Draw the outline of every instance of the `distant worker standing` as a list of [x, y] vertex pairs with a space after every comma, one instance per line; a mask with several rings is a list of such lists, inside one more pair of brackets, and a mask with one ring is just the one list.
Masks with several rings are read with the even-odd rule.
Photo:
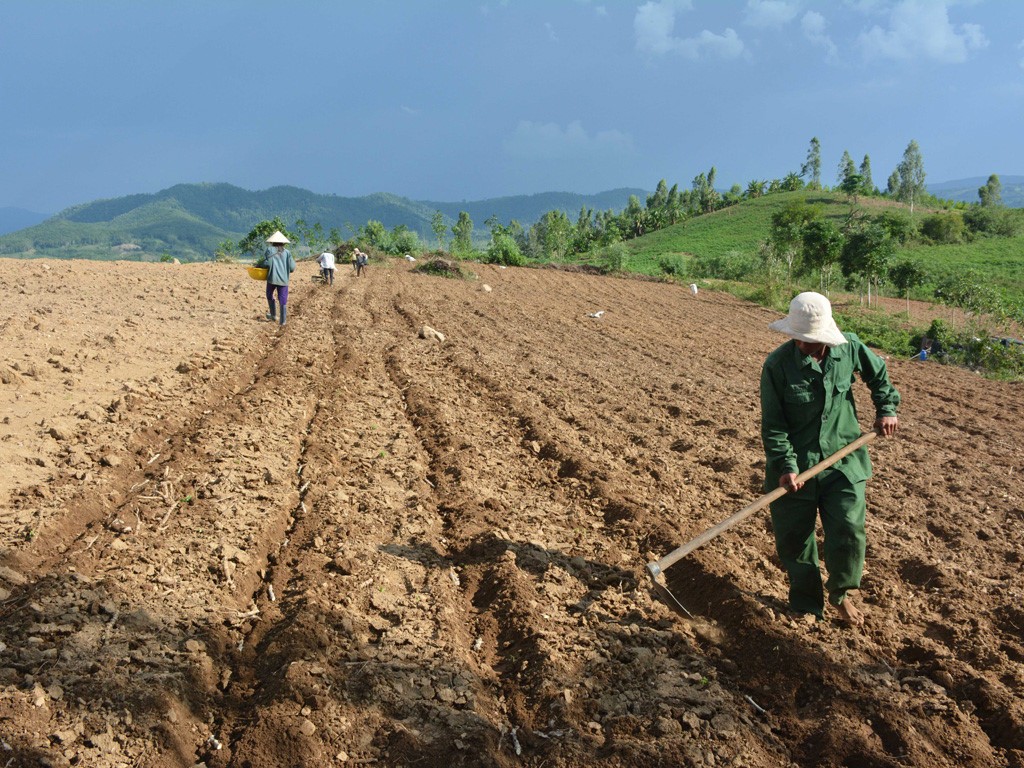
[[333, 285], [335, 266], [335, 256], [333, 252], [325, 251], [320, 256], [318, 260], [324, 279], [331, 285]]
[[359, 254], [360, 252], [358, 248], [354, 248], [351, 254], [351, 259], [350, 259], [353, 272], [357, 272], [357, 266]]
[[792, 299], [788, 316], [768, 326], [792, 338], [767, 357], [761, 373], [761, 429], [766, 457], [766, 491], [784, 486], [789, 492], [771, 504], [771, 516], [778, 554], [789, 576], [789, 606], [796, 613], [823, 617], [824, 599], [815, 531], [819, 512], [823, 528], [828, 600], [843, 621], [855, 625], [863, 624], [863, 616], [846, 594], [860, 586], [865, 556], [865, 485], [871, 474], [871, 461], [865, 446], [804, 483], [796, 483], [797, 475], [857, 439], [861, 433], [851, 386], [856, 372], [869, 387], [876, 414], [874, 428], [881, 436], [891, 436], [897, 431], [900, 395], [890, 382], [885, 362], [851, 333], [842, 333], [834, 322], [829, 300], [821, 294], [806, 291]]
[[365, 268], [368, 262], [368, 256], [366, 253], [359, 251], [356, 264], [356, 272], [357, 276], [360, 276]]
[[286, 326], [286, 308], [290, 275], [296, 268], [296, 263], [288, 250], [283, 247], [291, 242], [280, 231], [276, 231], [265, 241], [274, 248], [259, 261], [256, 266], [263, 266], [268, 269], [266, 295], [269, 309], [266, 319], [274, 322], [277, 318], [275, 300], [275, 292], [280, 305], [280, 326]]

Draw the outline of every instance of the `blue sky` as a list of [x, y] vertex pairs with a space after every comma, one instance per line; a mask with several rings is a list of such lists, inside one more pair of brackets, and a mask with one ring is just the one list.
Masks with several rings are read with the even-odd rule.
[[225, 181], [252, 190], [287, 184], [348, 197], [386, 191], [415, 199], [454, 201], [549, 191], [591, 193], [627, 185], [651, 190], [661, 178], [684, 187], [714, 164], [719, 187], [798, 172], [812, 135], [821, 139], [824, 183], [831, 184], [844, 149], [859, 163], [869, 154], [875, 182], [882, 187], [911, 138], [920, 144], [929, 183], [998, 173], [1024, 175], [1024, 3], [1019, 0], [604, 0], [330, 0], [4, 0], [0, 5], [0, 179], [0, 204], [46, 213], [100, 198], [154, 192], [177, 183]]

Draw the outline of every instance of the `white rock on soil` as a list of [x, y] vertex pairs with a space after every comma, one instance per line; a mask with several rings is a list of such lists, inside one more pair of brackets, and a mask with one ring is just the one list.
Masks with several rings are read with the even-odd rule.
[[445, 336], [440, 332], [427, 325], [421, 327], [418, 337], [429, 340], [435, 340], [441, 342], [445, 342]]

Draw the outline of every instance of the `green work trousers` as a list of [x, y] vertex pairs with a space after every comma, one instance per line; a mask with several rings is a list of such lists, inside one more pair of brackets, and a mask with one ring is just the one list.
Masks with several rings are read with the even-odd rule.
[[816, 529], [817, 518], [820, 512], [824, 538], [823, 552], [828, 578], [824, 585], [832, 605], [840, 605], [848, 590], [859, 588], [864, 566], [866, 540], [865, 533], [865, 481], [851, 482], [840, 470], [828, 469], [808, 481], [798, 492], [787, 494], [770, 505], [777, 552], [789, 577], [789, 604], [795, 612], [823, 617], [824, 595], [819, 563]]

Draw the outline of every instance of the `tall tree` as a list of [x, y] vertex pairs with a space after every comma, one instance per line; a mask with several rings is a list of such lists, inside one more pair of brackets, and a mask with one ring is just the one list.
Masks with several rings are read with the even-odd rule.
[[899, 200], [909, 203], [911, 217], [913, 214], [915, 201], [920, 199], [925, 191], [925, 172], [921, 152], [916, 140], [911, 140], [904, 153], [903, 158], [897, 167], [898, 183], [896, 196]]
[[862, 193], [866, 195], [872, 195], [876, 193], [871, 171], [871, 164], [869, 156], [865, 154], [859, 169], [859, 173], [862, 178]]
[[849, 235], [844, 244], [840, 258], [840, 262], [843, 274], [847, 276], [858, 275], [864, 279], [867, 285], [867, 301], [871, 305], [871, 288], [874, 284], [877, 293], [878, 286], [887, 274], [889, 263], [895, 252], [895, 245], [884, 228], [876, 224], [872, 224]]
[[818, 207], [809, 205], [801, 201], [788, 204], [786, 207], [772, 215], [767, 246], [766, 255], [784, 262], [787, 270], [787, 282], [789, 282], [798, 258], [801, 254], [803, 233], [806, 226], [811, 222], [822, 218], [822, 213]]
[[276, 231], [279, 231], [292, 241], [297, 240], [296, 234], [291, 233], [279, 216], [272, 219], [261, 221], [251, 229], [249, 233], [238, 243], [238, 250], [240, 254], [250, 256], [263, 254], [269, 247], [266, 243], [266, 239]]
[[818, 219], [807, 222], [802, 231], [802, 246], [803, 262], [806, 267], [819, 270], [820, 286], [827, 296], [833, 270], [840, 258], [845, 240], [843, 235], [832, 221], [825, 219]]
[[538, 228], [541, 234], [541, 241], [546, 255], [555, 260], [563, 259], [567, 252], [573, 228], [568, 216], [561, 210], [555, 210], [547, 211], [534, 226]]
[[801, 168], [800, 177], [808, 177], [808, 181], [807, 185], [810, 189], [817, 190], [821, 189], [820, 177], [821, 171], [821, 148], [819, 138], [813, 137], [810, 142], [806, 159]]
[[890, 196], [895, 198], [897, 194], [899, 186], [899, 174], [897, 170], [893, 170], [893, 171], [888, 178], [887, 183], [887, 194]]
[[472, 241], [473, 223], [468, 213], [460, 210], [457, 222], [451, 228], [453, 235], [452, 249], [456, 252], [464, 254], [472, 251]]
[[636, 195], [630, 195], [626, 206], [621, 215], [621, 229], [628, 234], [628, 238], [638, 237], [644, 234], [646, 230], [646, 219], [645, 210], [640, 204], [639, 200]]
[[909, 294], [912, 288], [922, 285], [926, 279], [926, 275], [923, 269], [918, 263], [909, 260], [905, 260], [889, 268], [889, 278], [896, 288], [900, 296], [906, 298], [907, 313], [910, 317], [910, 303]]
[[1002, 205], [1001, 192], [1001, 182], [997, 174], [991, 174], [984, 186], [978, 189], [978, 193], [982, 207], [992, 207]]
[[444, 251], [447, 229], [442, 212], [438, 209], [433, 215], [431, 221], [431, 227], [433, 232], [437, 238], [438, 242], [438, 250]]
[[842, 188], [844, 184], [849, 178], [857, 173], [857, 169], [848, 151], [844, 150], [843, 154], [838, 167], [837, 180], [837, 186]]

